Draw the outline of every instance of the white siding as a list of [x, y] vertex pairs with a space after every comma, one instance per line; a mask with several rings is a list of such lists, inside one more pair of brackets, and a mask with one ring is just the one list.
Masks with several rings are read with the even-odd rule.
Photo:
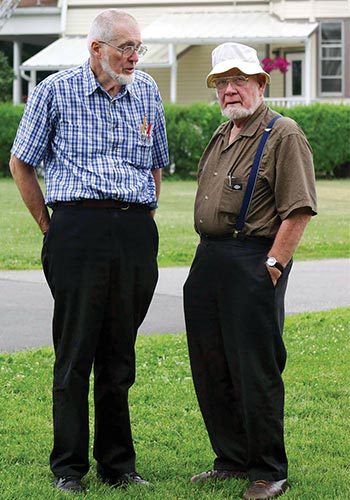
[[[232, 12], [251, 12], [256, 10], [255, 5], [259, 4], [258, 12], [268, 12], [268, 3], [260, 4], [255, 1], [247, 5], [246, 3], [240, 7], [232, 5], [232, 1], [225, 4], [216, 5], [216, 1], [211, 1], [209, 5], [206, 1], [199, 4], [189, 6], [187, 2], [177, 2], [177, 5], [168, 6], [165, 1], [152, 2], [152, 6], [147, 6], [148, 2], [144, 2], [146, 6], [140, 7], [140, 1], [137, 7], [133, 6], [134, 1], [126, 4], [117, 3], [114, 1], [109, 0], [103, 2], [104, 8], [117, 8], [126, 11], [135, 17], [142, 29], [158, 18], [165, 14], [171, 13], [196, 12], [210, 12], [215, 13], [231, 11]], [[68, 0], [66, 35], [73, 36], [85, 35], [87, 33], [92, 20], [102, 9], [98, 5], [97, 0]]]
[[163, 102], [170, 102], [170, 73], [169, 69], [165, 68], [156, 68], [158, 69], [147, 70], [146, 68], [146, 72], [150, 74], [155, 80], [158, 86]]
[[[183, 104], [190, 104], [196, 102], [206, 102], [216, 100], [215, 91], [206, 87], [206, 77], [211, 68], [211, 52], [214, 46], [194, 46], [186, 51], [178, 58], [177, 79], [177, 102]], [[170, 102], [170, 69], [150, 69], [146, 70], [156, 81], [160, 90], [164, 102]]]
[[195, 46], [182, 55], [178, 63], [178, 69], [179, 75], [177, 88], [178, 96], [178, 101], [184, 104], [189, 104], [192, 102], [206, 102], [215, 99], [215, 91], [206, 87], [206, 77], [211, 69], [211, 53], [214, 47], [215, 46]]
[[271, 13], [273, 13], [283, 20], [289, 20], [293, 19], [308, 20], [312, 21], [324, 18], [342, 18], [350, 16], [350, 4], [348, 0], [281, 0], [271, 3]]

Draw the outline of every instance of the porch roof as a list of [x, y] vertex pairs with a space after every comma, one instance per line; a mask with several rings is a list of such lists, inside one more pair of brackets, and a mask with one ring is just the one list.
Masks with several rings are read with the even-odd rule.
[[[212, 13], [206, 12], [200, 13], [179, 13], [167, 14], [160, 17], [142, 30], [143, 41], [148, 45], [149, 51], [138, 63], [138, 68], [169, 67], [173, 63], [171, 54], [168, 48], [168, 44], [175, 44], [177, 56], [190, 45], [217, 44], [229, 40], [256, 45], [264, 43], [304, 43], [316, 29], [319, 24], [313, 23], [282, 21], [273, 16], [266, 13], [236, 13], [228, 12]], [[62, 37], [22, 63], [21, 69], [27, 71], [33, 70], [40, 71], [57, 71], [78, 65], [85, 61], [89, 56], [86, 43], [86, 37]]]
[[[80, 64], [87, 60], [89, 56], [87, 45], [86, 37], [62, 37], [52, 43], [30, 58], [23, 62], [20, 68], [25, 71], [35, 70], [36, 71], [58, 71], [72, 67]], [[169, 67], [169, 54], [168, 45], [164, 44], [147, 44], [149, 50], [144, 57], [140, 59], [137, 65], [138, 68], [147, 67], [147, 68], [156, 67]], [[178, 44], [176, 48], [176, 55], [178, 55], [189, 46], [185, 44]]]
[[317, 23], [283, 21], [272, 15], [261, 12], [245, 12], [236, 13], [231, 11], [229, 12], [211, 13], [207, 12], [197, 13], [179, 13], [167, 14], [157, 19], [143, 29], [142, 34], [144, 41], [150, 43], [186, 43], [191, 45], [208, 44], [217, 44], [226, 41], [232, 41], [255, 44], [264, 43], [275, 43], [304, 42], [314, 32], [318, 25]]

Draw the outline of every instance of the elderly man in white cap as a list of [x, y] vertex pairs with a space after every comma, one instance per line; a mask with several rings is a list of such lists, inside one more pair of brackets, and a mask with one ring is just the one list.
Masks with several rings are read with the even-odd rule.
[[282, 337], [284, 318], [284, 298], [293, 255], [307, 224], [316, 211], [315, 180], [312, 153], [304, 134], [293, 120], [282, 117], [267, 107], [263, 101], [263, 93], [271, 77], [261, 68], [255, 49], [236, 43], [226, 43], [217, 47], [212, 53], [213, 67], [207, 78], [207, 86], [216, 88], [221, 111], [229, 119], [215, 131], [199, 163], [197, 193], [195, 203], [195, 228], [201, 238], [184, 290], [184, 304], [190, 359], [196, 393], [215, 456], [213, 470], [193, 476], [191, 482], [248, 478], [250, 483], [243, 499], [264, 499], [278, 497], [287, 490], [287, 460], [284, 443], [284, 388], [282, 376], [286, 360], [286, 352]]

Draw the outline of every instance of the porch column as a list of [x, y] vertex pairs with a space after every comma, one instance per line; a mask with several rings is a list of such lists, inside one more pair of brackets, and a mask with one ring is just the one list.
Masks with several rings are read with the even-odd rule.
[[305, 104], [310, 104], [311, 100], [311, 94], [312, 96], [311, 87], [312, 83], [311, 74], [311, 42], [309, 37], [305, 41]]
[[22, 100], [22, 80], [20, 72], [20, 67], [22, 56], [22, 42], [18, 41], [13, 41], [13, 66], [14, 76], [12, 93], [13, 97], [13, 105], [19, 105]]
[[37, 74], [36, 70], [31, 70], [30, 73], [30, 78], [28, 86], [28, 97], [36, 85], [37, 75]]
[[171, 42], [168, 46], [168, 54], [170, 66], [171, 75], [170, 76], [170, 102], [172, 103], [176, 103], [177, 97], [177, 64], [176, 51], [175, 44]]

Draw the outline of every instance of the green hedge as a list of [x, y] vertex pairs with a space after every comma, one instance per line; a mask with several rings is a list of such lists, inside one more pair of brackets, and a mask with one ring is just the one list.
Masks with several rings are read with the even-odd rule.
[[[350, 106], [345, 105], [325, 104], [318, 104], [288, 108], [275, 108], [280, 114], [293, 118], [303, 129], [313, 149], [316, 175], [317, 177], [348, 176], [350, 159]], [[172, 166], [171, 172], [175, 169], [175, 174], [183, 179], [195, 175], [199, 159], [212, 134], [219, 124], [225, 120], [222, 116], [218, 105], [204, 103], [189, 106], [174, 104], [165, 104], [169, 149]], [[8, 163], [11, 148], [19, 121], [23, 112], [23, 106], [14, 107], [10, 104], [0, 104], [0, 176], [9, 175]]]
[[1, 103], [0, 106], [0, 177], [8, 176], [10, 175], [9, 168], [10, 150], [12, 146], [20, 120], [25, 106], [14, 106], [9, 103]]
[[350, 105], [323, 104], [317, 103], [309, 106], [300, 106], [287, 109], [283, 108], [275, 109], [280, 113], [293, 119], [301, 126], [313, 149], [315, 169], [317, 177], [345, 176], [349, 177], [350, 149]]
[[[292, 117], [302, 128], [312, 147], [314, 155], [316, 177], [349, 176], [350, 148], [350, 106], [346, 105], [318, 104], [288, 108], [273, 108], [284, 116]], [[175, 163], [175, 172], [180, 177], [185, 178], [194, 173], [203, 150], [209, 141], [212, 134], [219, 124], [225, 120], [222, 116], [218, 105], [198, 104], [190, 106], [175, 105], [165, 104], [169, 145], [171, 161]]]

